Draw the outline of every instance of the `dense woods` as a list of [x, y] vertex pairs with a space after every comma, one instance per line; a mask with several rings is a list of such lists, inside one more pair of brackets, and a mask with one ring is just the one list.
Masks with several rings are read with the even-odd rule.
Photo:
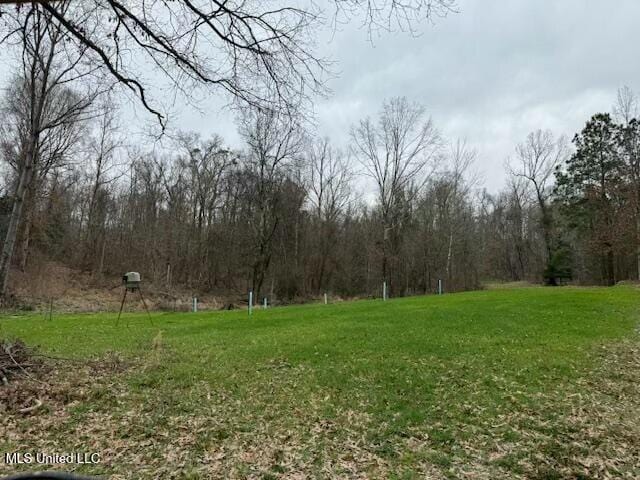
[[[311, 56], [297, 56], [305, 44], [306, 24], [298, 23], [289, 38], [280, 37], [275, 46], [268, 35], [256, 49], [226, 51], [235, 69], [230, 80], [209, 78], [204, 64], [192, 64], [198, 53], [185, 42], [178, 50], [148, 27], [149, 43], [139, 45], [171, 77], [167, 59], [174, 58], [179, 72], [192, 80], [221, 85], [236, 99], [229, 121], [236, 124], [244, 146], [234, 149], [213, 130], [205, 138], [193, 132], [166, 130], [165, 117], [149, 103], [145, 88], [114, 67], [133, 67], [125, 63], [109, 64], [102, 47], [87, 34], [65, 19], [75, 11], [67, 1], [57, 10], [49, 4], [14, 9], [4, 21], [15, 27], [8, 35], [18, 47], [20, 63], [1, 100], [0, 155], [3, 170], [0, 203], [0, 278], [3, 294], [11, 291], [11, 269], [24, 270], [34, 262], [57, 261], [99, 277], [137, 270], [156, 285], [232, 295], [253, 290], [257, 298], [285, 301], [328, 293], [346, 296], [380, 296], [385, 281], [392, 296], [433, 293], [441, 279], [446, 291], [475, 289], [486, 281], [531, 281], [555, 285], [567, 282], [610, 284], [640, 275], [640, 125], [635, 94], [623, 87], [611, 113], [595, 113], [571, 141], [542, 127], [522, 140], [506, 163], [507, 185], [499, 192], [486, 192], [480, 178], [482, 152], [476, 152], [462, 140], [446, 138], [423, 106], [401, 96], [383, 101], [377, 118], [363, 118], [353, 126], [347, 145], [313, 135], [306, 107], [311, 99], [308, 82], [322, 90], [318, 77], [323, 67]], [[162, 150], [134, 141], [123, 125], [116, 97], [120, 86], [131, 89], [144, 108], [159, 120], [164, 134]], [[113, 7], [119, 23], [135, 22], [143, 12], [123, 10], [118, 2], [107, 2], [109, 6], [87, 11], [87, 21]], [[239, 49], [253, 34], [231, 30], [219, 38], [222, 50], [230, 43]], [[279, 20], [314, 21], [307, 13], [285, 10]], [[250, 75], [244, 69], [281, 54], [281, 62], [260, 64]], [[393, 1], [387, 14], [411, 20]], [[247, 83], [253, 77], [267, 79], [252, 92]], [[423, 2], [447, 10], [452, 1]], [[378, 13], [365, 11], [371, 26]], [[105, 45], [123, 40], [105, 35]], [[135, 40], [139, 34], [136, 29], [126, 31]], [[265, 17], [251, 17], [251, 22], [265, 22]], [[365, 2], [349, 2], [354, 10]], [[203, 18], [196, 9], [187, 15]]]
[[[187, 287], [195, 291], [237, 295], [252, 289], [258, 296], [283, 301], [328, 293], [340, 295], [379, 295], [385, 279], [393, 296], [435, 292], [440, 278], [448, 291], [473, 289], [490, 280], [559, 283], [571, 280], [583, 283], [607, 284], [638, 277], [638, 239], [640, 235], [638, 164], [640, 130], [636, 118], [625, 119], [605, 113], [595, 114], [570, 143], [546, 131], [534, 132], [516, 146], [507, 167], [509, 181], [501, 193], [490, 194], [477, 179], [478, 155], [463, 142], [443, 138], [422, 107], [399, 97], [384, 102], [378, 118], [365, 119], [353, 128], [351, 145], [333, 145], [330, 139], [309, 137], [302, 123], [276, 113], [249, 109], [240, 113], [237, 123], [246, 147], [234, 151], [219, 135], [203, 138], [189, 131], [178, 134], [164, 154], [157, 155], [128, 144], [113, 108], [100, 107], [91, 119], [76, 118], [73, 129], [52, 133], [66, 138], [64, 153], [54, 157], [44, 149], [34, 171], [37, 178], [25, 196], [24, 214], [17, 233], [13, 267], [21, 270], [34, 258], [55, 260], [99, 276], [137, 270], [158, 285]], [[16, 152], [18, 141], [5, 128], [2, 153], [4, 165], [3, 232], [6, 237], [13, 195], [19, 183], [20, 157]], [[20, 119], [13, 95], [6, 97], [3, 106]]]

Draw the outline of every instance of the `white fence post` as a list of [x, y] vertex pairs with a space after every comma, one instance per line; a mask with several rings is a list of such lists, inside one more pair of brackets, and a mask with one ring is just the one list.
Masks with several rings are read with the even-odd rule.
[[253, 291], [249, 291], [249, 295], [248, 310], [248, 314], [250, 315], [252, 314], [253, 300]]
[[443, 294], [442, 280], [440, 278], [438, 281], [438, 294], [441, 295]]
[[197, 297], [194, 296], [192, 299], [192, 312], [197, 313], [198, 309], [198, 301]]
[[267, 309], [268, 305], [268, 302], [267, 297], [264, 297], [263, 304], [263, 308], [266, 309]]
[[327, 305], [328, 303], [328, 298], [327, 293], [324, 293], [324, 304]]
[[385, 280], [383, 283], [383, 301], [386, 301], [387, 299], [387, 283]]

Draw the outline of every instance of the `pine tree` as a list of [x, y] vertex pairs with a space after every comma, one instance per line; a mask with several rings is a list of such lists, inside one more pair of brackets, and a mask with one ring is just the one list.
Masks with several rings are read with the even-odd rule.
[[557, 181], [555, 195], [561, 206], [561, 210], [568, 219], [569, 226], [587, 239], [588, 245], [598, 256], [600, 263], [601, 279], [609, 285], [616, 282], [615, 257], [618, 232], [618, 212], [625, 203], [624, 192], [625, 182], [624, 165], [621, 153], [621, 135], [622, 127], [613, 122], [610, 115], [606, 113], [600, 113], [593, 116], [587, 123], [581, 133], [577, 134], [573, 141], [576, 151], [556, 174]]

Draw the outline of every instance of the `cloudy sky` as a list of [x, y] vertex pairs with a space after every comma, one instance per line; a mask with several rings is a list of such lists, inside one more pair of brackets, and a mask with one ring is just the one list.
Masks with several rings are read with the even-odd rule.
[[[319, 49], [337, 62], [335, 69], [340, 75], [330, 82], [331, 97], [318, 103], [319, 133], [330, 136], [338, 144], [347, 145], [349, 126], [364, 116], [377, 114], [383, 98], [403, 95], [424, 105], [443, 134], [450, 139], [464, 138], [477, 150], [478, 158], [476, 168], [488, 189], [495, 192], [504, 182], [504, 161], [528, 132], [540, 128], [572, 136], [594, 112], [611, 109], [618, 88], [625, 84], [640, 92], [640, 67], [637, 34], [640, 23], [640, 2], [636, 0], [564, 0], [560, 1], [512, 0], [458, 0], [458, 13], [421, 27], [417, 38], [401, 33], [380, 35], [372, 44], [357, 22], [342, 27], [332, 38], [328, 35], [321, 39]], [[219, 110], [218, 103], [212, 99], [206, 117], [186, 109], [180, 113], [180, 123], [186, 128], [198, 130], [207, 135], [214, 131], [223, 135], [233, 144], [238, 141], [230, 113]]]
[[[638, 56], [638, 29], [640, 25], [640, 0], [573, 0], [551, 1], [529, 0], [458, 0], [459, 12], [420, 27], [414, 36], [405, 33], [381, 34], [371, 42], [357, 20], [341, 27], [337, 32], [320, 32], [318, 53], [335, 61], [336, 78], [330, 81], [331, 96], [317, 103], [318, 133], [332, 138], [334, 143], [343, 147], [348, 146], [350, 126], [367, 115], [375, 116], [384, 98], [401, 95], [424, 105], [442, 134], [449, 139], [465, 139], [477, 152], [476, 170], [490, 191], [496, 191], [505, 183], [504, 162], [530, 131], [541, 128], [572, 137], [592, 114], [599, 111], [610, 111], [618, 88], [625, 85], [640, 93], [640, 62]], [[232, 113], [222, 108], [225, 102], [220, 96], [212, 95], [199, 102], [202, 113], [189, 106], [175, 109], [172, 125], [184, 130], [195, 130], [206, 136], [219, 133], [234, 147], [240, 146]], [[0, 54], [0, 77], [9, 78], [11, 58]], [[126, 123], [143, 124], [151, 119], [142, 114]]]

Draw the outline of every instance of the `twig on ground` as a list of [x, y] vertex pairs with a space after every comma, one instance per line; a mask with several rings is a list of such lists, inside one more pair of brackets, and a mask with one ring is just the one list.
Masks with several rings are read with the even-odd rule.
[[27, 371], [22, 364], [18, 363], [14, 357], [11, 352], [11, 347], [5, 349], [5, 351], [10, 358], [17, 367], [29, 378], [35, 381], [44, 385], [46, 383], [39, 380], [35, 378], [28, 372]]
[[24, 413], [22, 414], [30, 413], [38, 409], [43, 406], [43, 402], [39, 399], [35, 399], [35, 403], [32, 406], [24, 408], [18, 410], [19, 413]]

